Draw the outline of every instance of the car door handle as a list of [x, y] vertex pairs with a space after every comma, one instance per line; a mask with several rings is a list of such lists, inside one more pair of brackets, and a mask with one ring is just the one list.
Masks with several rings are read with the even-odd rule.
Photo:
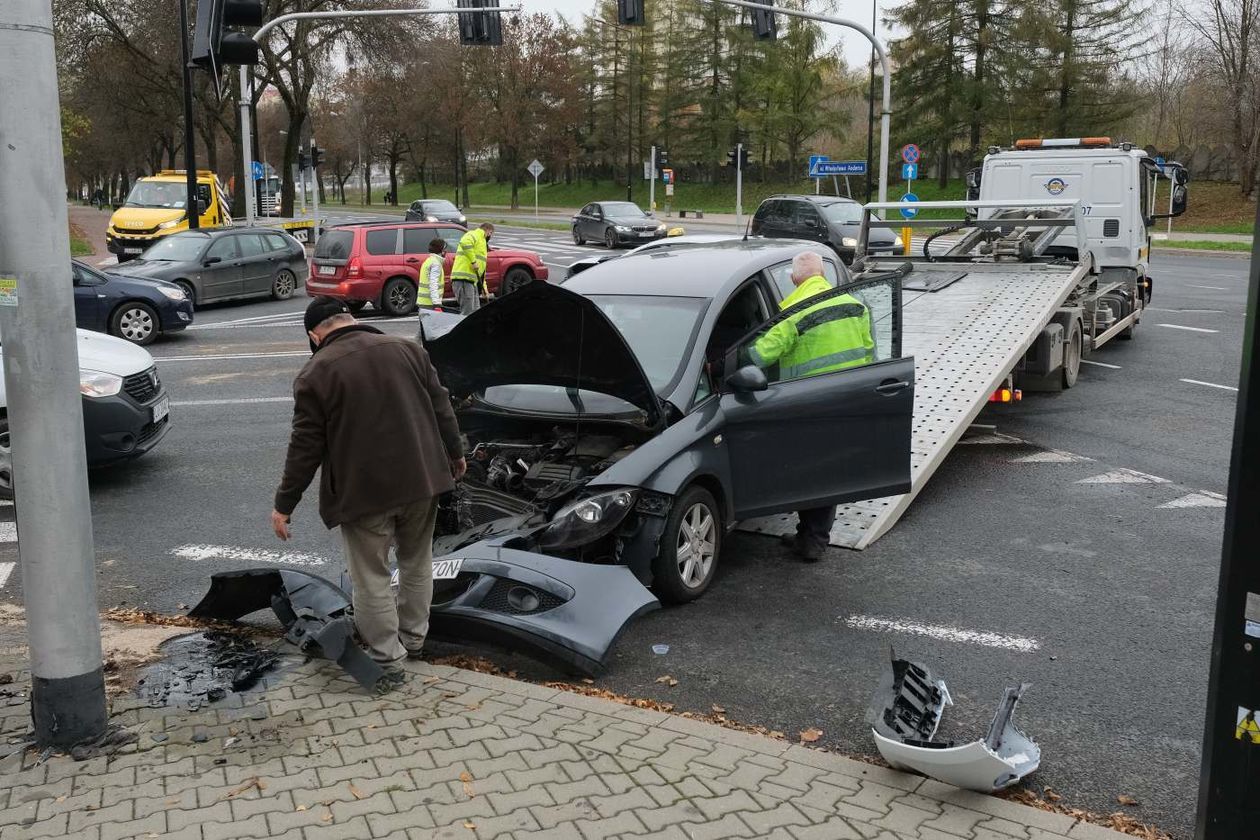
[[412, 264], [420, 262], [420, 260], [416, 258], [412, 257], [406, 260], [406, 263]]
[[898, 393], [906, 388], [910, 386], [911, 382], [892, 379], [888, 379], [881, 382], [875, 389], [879, 393], [886, 395], [892, 395]]

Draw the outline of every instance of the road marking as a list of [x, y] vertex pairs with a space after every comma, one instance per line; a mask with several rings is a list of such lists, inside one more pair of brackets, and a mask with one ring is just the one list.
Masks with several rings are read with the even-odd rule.
[[1204, 333], [1218, 333], [1219, 330], [1194, 327], [1174, 324], [1159, 323], [1154, 326]]
[[225, 321], [211, 322], [206, 326], [216, 325], [239, 324], [272, 320], [299, 318], [303, 315], [302, 311], [298, 310], [259, 316], [233, 319]]
[[1234, 392], [1238, 392], [1238, 387], [1217, 384], [1193, 379], [1183, 378], [1178, 381], [1190, 384], [1194, 384]]
[[1077, 481], [1076, 483], [1091, 484], [1149, 484], [1172, 483], [1167, 479], [1124, 468], [1121, 468]]
[[1042, 452], [1036, 453], [1011, 460], [1011, 463], [1073, 463], [1092, 462], [1091, 458], [1060, 450], [1049, 450]]
[[3, 589], [12, 573], [16, 565], [14, 562], [7, 562], [5, 563], [0, 563], [0, 589]]
[[1201, 507], [1220, 508], [1226, 506], [1226, 496], [1208, 491], [1200, 491], [1191, 493], [1169, 502], [1158, 506], [1158, 509], [1176, 509]]
[[175, 401], [170, 405], [178, 407], [233, 405], [238, 405], [262, 403], [285, 403], [292, 402], [292, 396], [270, 397], [206, 400]]
[[1206, 285], [1188, 284], [1184, 284], [1193, 288], [1195, 288], [1214, 290], [1228, 290], [1228, 287], [1222, 287]]
[[17, 542], [18, 538], [16, 522], [8, 521], [10, 522], [0, 522], [0, 543], [10, 543]]
[[1145, 307], [1145, 311], [1153, 311], [1175, 313], [1204, 314], [1224, 314], [1223, 310], [1186, 308], [1180, 309], [1149, 307]]
[[1121, 369], [1121, 366], [1112, 364], [1083, 359], [1079, 360], [1083, 364], [1118, 370]]
[[943, 641], [966, 643], [1030, 653], [1040, 649], [1040, 643], [1033, 639], [988, 632], [970, 630], [946, 626], [928, 625], [915, 622], [880, 618], [863, 615], [854, 615], [844, 619], [846, 626], [856, 629], [887, 633], [897, 633], [923, 636]]
[[254, 549], [238, 546], [206, 545], [193, 544], [181, 546], [171, 550], [171, 554], [177, 558], [196, 561], [213, 560], [229, 560], [239, 562], [302, 566], [326, 566], [330, 561], [322, 556], [301, 552], [289, 552], [260, 549]]
[[209, 361], [215, 361], [239, 359], [256, 359], [277, 358], [308, 357], [312, 354], [308, 351], [284, 351], [286, 352], [231, 354], [214, 354], [183, 356], [154, 356], [155, 361], [162, 362]]

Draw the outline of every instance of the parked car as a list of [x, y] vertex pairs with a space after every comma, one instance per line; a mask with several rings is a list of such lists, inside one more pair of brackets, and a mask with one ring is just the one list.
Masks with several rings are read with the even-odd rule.
[[572, 233], [574, 244], [581, 245], [588, 241], [603, 242], [610, 250], [627, 243], [639, 244], [651, 240], [666, 237], [669, 228], [632, 202], [621, 201], [592, 202], [583, 208], [572, 218]]
[[443, 199], [421, 199], [411, 203], [406, 212], [405, 221], [448, 222], [454, 222], [462, 225], [466, 223], [466, 217], [454, 203]]
[[[77, 329], [77, 337], [87, 462], [90, 467], [102, 466], [139, 457], [154, 448], [168, 432], [170, 423], [170, 402], [158, 375], [153, 357], [145, 350], [127, 341], [97, 332]], [[14, 494], [12, 451], [2, 359], [0, 357], [0, 498], [12, 499]]]
[[105, 332], [141, 346], [150, 344], [159, 334], [182, 330], [193, 322], [193, 304], [179, 286], [160, 280], [151, 280], [118, 275], [106, 275], [76, 260], [72, 264], [77, 327], [81, 329]]
[[[858, 242], [862, 217], [862, 205], [850, 199], [832, 196], [790, 195], [776, 195], [764, 200], [754, 214], [751, 225], [751, 233], [756, 236], [813, 240], [830, 246], [846, 264], [852, 262]], [[900, 237], [887, 228], [871, 226], [869, 230], [868, 254], [892, 254], [903, 246]]]
[[306, 279], [309, 270], [303, 245], [290, 235], [280, 230], [267, 228], [216, 228], [182, 232], [166, 237], [149, 247], [136, 259], [109, 273], [135, 277], [163, 280], [177, 284], [197, 306], [215, 302], [267, 296], [277, 300], [289, 299]]
[[[394, 222], [345, 225], [325, 230], [316, 245], [306, 286], [308, 296], [326, 295], [346, 300], [354, 312], [371, 303], [378, 310], [394, 316], [408, 315], [415, 310], [419, 270], [428, 256], [429, 243], [435, 238], [442, 238], [446, 245], [444, 268], [446, 280], [443, 298], [454, 301], [450, 274], [459, 240], [467, 231], [465, 227], [448, 223], [423, 223]], [[547, 280], [550, 272], [537, 253], [528, 250], [495, 247], [491, 238], [487, 262], [486, 279], [488, 290], [496, 296], [507, 295], [535, 280]]]
[[676, 236], [655, 240], [639, 246], [623, 254], [609, 253], [598, 253], [574, 262], [568, 267], [566, 280], [595, 266], [616, 258], [646, 251], [679, 246], [690, 246], [710, 244], [737, 239], [739, 235], [723, 234], [693, 234]]
[[[738, 520], [902, 493], [909, 489], [914, 363], [900, 352], [899, 278], [888, 273], [852, 280], [835, 254], [814, 243], [754, 239], [627, 255], [562, 285], [534, 284], [465, 318], [449, 313], [422, 312], [421, 324], [429, 354], [452, 397], [467, 444], [468, 473], [439, 505], [435, 553], [466, 557], [508, 548], [588, 562], [624, 564], [663, 600], [684, 602], [700, 596], [713, 580], [725, 534]], [[778, 305], [793, 289], [790, 260], [804, 248], [822, 253], [825, 274], [837, 290], [862, 299], [871, 315], [875, 360], [865, 365], [796, 378], [748, 364], [750, 344], [783, 319], [819, 302], [817, 296], [781, 313]]]

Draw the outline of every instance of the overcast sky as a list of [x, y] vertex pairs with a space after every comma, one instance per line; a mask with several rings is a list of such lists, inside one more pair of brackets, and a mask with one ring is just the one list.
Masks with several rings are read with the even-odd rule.
[[[838, 43], [849, 66], [864, 65], [869, 60], [870, 48], [869, 43], [859, 32], [825, 25], [828, 30], [828, 42], [833, 45]], [[594, 0], [518, 0], [526, 11], [549, 11], [558, 12], [575, 25], [580, 25], [583, 16], [590, 14], [596, 5]], [[872, 17], [872, 0], [838, 0], [836, 10], [832, 14], [837, 17], [851, 19], [869, 28]], [[880, 16], [889, 5], [896, 5], [886, 0], [876, 0]], [[888, 33], [881, 24], [876, 36], [886, 42]]]

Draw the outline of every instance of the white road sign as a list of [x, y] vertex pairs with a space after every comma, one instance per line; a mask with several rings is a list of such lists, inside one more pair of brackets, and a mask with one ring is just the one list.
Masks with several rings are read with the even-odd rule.
[[543, 172], [545, 168], [542, 163], [535, 158], [526, 169], [532, 176], [536, 178]]

